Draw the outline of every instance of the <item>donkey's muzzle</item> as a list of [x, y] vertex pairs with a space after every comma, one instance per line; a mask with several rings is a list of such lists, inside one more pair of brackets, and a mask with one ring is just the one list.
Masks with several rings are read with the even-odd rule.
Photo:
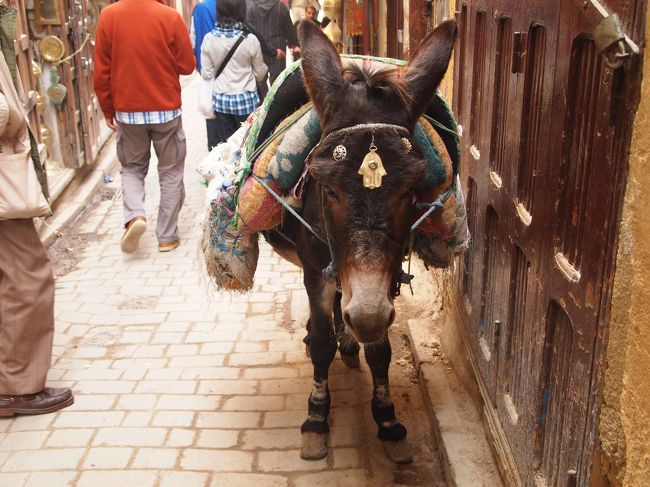
[[383, 269], [374, 269], [365, 267], [352, 267], [341, 281], [342, 294], [341, 303], [341, 308], [343, 319], [349, 330], [360, 343], [368, 344], [382, 340], [386, 334], [395, 317], [395, 310], [390, 294], [391, 274]]
[[365, 344], [373, 343], [382, 340], [386, 334], [388, 328], [393, 322], [395, 318], [395, 312], [393, 304], [387, 299], [381, 301], [376, 303], [369, 303], [362, 300], [355, 300], [354, 297], [342, 311], [343, 319], [348, 328], [359, 342]]

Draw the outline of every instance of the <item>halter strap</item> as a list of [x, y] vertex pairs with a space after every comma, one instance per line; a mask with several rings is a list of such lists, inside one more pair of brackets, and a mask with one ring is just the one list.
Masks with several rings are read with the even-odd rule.
[[[326, 220], [324, 217], [325, 233], [325, 238], [318, 234], [310, 224], [309, 224], [292, 208], [260, 177], [252, 173], [253, 178], [257, 181], [286, 209], [305, 227], [322, 242], [327, 244], [330, 252], [331, 261], [328, 265], [322, 272], [325, 277], [331, 278], [335, 278], [337, 274], [337, 266], [332, 243], [330, 238]], [[322, 137], [318, 144], [312, 148], [306, 159], [307, 161], [313, 151], [329, 137], [338, 136], [362, 130], [370, 130], [374, 132], [376, 130], [386, 129], [393, 130], [398, 134], [410, 136], [411, 132], [405, 127], [400, 125], [381, 123], [363, 123], [335, 130]], [[438, 197], [434, 202], [424, 204], [428, 209], [411, 227], [411, 233], [434, 211], [443, 207], [444, 202], [448, 199], [452, 192], [451, 188]], [[402, 271], [401, 276], [399, 276], [398, 287], [400, 282], [409, 283], [413, 276]], [[410, 271], [410, 254], [409, 256], [409, 273]], [[399, 295], [399, 287], [397, 293]]]
[[381, 123], [363, 123], [335, 130], [329, 133], [322, 138], [321, 143], [328, 138], [334, 136], [345, 135], [345, 134], [362, 130], [369, 130], [390, 129], [394, 130], [399, 134], [408, 136], [412, 133], [405, 127], [400, 125]]

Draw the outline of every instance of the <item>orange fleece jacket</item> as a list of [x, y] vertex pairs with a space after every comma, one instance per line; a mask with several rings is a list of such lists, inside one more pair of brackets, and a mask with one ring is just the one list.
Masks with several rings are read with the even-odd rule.
[[133, 112], [172, 110], [181, 108], [181, 89], [179, 79], [180, 74], [191, 74], [195, 67], [195, 60], [187, 26], [177, 11], [164, 5], [157, 0], [120, 0], [102, 9], [96, 33], [94, 52], [94, 89], [105, 117], [109, 120], [113, 119], [116, 111]]

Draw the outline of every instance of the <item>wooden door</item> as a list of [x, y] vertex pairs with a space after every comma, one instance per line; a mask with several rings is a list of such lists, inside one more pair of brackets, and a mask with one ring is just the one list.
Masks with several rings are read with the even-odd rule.
[[363, 40], [363, 44], [364, 54], [377, 56], [379, 53], [379, 45], [378, 38], [379, 20], [378, 15], [379, 9], [377, 0], [364, 0], [365, 8], [366, 22], [364, 23]]
[[[595, 443], [596, 421], [612, 281], [633, 116], [638, 102], [640, 56], [631, 55], [620, 68], [609, 67], [596, 47], [592, 32], [602, 16], [591, 2], [559, 0], [520, 2], [512, 0], [471, 0], [458, 3], [460, 33], [456, 51], [454, 106], [462, 127], [462, 179], [466, 190], [473, 245], [466, 257], [459, 292], [463, 300], [467, 334], [488, 401], [494, 407], [524, 485], [550, 486], [587, 485], [590, 473], [590, 461]], [[602, 3], [608, 12], [620, 15], [622, 28], [636, 44], [644, 38], [646, 0], [613, 0]]]
[[402, 0], [388, 0], [387, 5], [386, 35], [387, 45], [387, 56], [392, 58], [403, 59], [404, 57], [404, 40], [403, 36], [404, 22], [404, 13]]
[[93, 53], [94, 39], [98, 20], [102, 9], [110, 4], [110, 0], [73, 0], [73, 11], [74, 15], [70, 17], [70, 36], [71, 46], [76, 53], [71, 61], [74, 72], [73, 80], [76, 91], [76, 103], [79, 113], [78, 120], [80, 132], [83, 138], [83, 144], [84, 148], [83, 159], [86, 164], [90, 164], [96, 161], [99, 151], [110, 132], [101, 132], [103, 116], [98, 100], [93, 89]]

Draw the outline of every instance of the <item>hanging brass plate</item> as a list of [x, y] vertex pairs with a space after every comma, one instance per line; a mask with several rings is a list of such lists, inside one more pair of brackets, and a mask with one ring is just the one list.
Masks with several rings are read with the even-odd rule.
[[57, 36], [49, 35], [42, 38], [39, 42], [39, 50], [43, 59], [49, 62], [57, 62], [61, 60], [65, 53], [65, 47], [62, 41]]

